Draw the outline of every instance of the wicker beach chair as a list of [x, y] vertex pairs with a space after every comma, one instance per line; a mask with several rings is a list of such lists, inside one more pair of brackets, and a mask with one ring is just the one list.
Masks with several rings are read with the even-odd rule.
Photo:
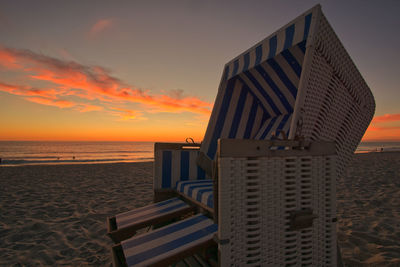
[[[177, 195], [214, 220], [218, 227], [217, 242], [220, 253], [219, 264], [250, 265], [310, 264], [321, 266], [330, 266], [336, 264], [335, 193], [335, 178], [341, 175], [365, 132], [374, 114], [375, 106], [373, 95], [323, 14], [319, 5], [317, 5], [226, 64], [223, 73], [217, 96], [204, 139], [201, 144], [187, 144], [155, 143], [154, 191], [155, 201], [163, 201]], [[122, 245], [119, 255], [127, 255]], [[240, 240], [247, 240], [243, 246]], [[255, 204], [244, 205], [238, 202]], [[318, 146], [326, 150], [319, 151]]]

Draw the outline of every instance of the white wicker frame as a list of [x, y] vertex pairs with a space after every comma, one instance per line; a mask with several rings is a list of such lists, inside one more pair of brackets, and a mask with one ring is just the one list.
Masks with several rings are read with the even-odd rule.
[[[270, 150], [271, 146], [283, 145], [270, 141], [242, 140], [225, 139], [220, 141], [218, 155], [218, 215], [219, 225], [218, 234], [220, 257], [220, 266], [336, 266], [337, 259], [336, 234], [336, 194], [335, 187], [337, 174], [336, 169], [336, 157], [334, 144], [326, 142], [316, 142], [306, 145], [308, 149]], [[296, 211], [307, 210], [311, 209], [317, 217], [311, 226], [298, 230], [290, 229], [291, 214]], [[290, 147], [299, 146], [299, 142], [285, 141], [284, 146]]]
[[338, 176], [342, 175], [345, 167], [351, 158], [374, 115], [375, 109], [375, 102], [372, 93], [321, 10], [320, 4], [314, 8], [310, 36], [308, 40], [303, 71], [300, 79], [299, 92], [296, 102], [293, 118], [290, 129], [289, 140], [301, 135], [307, 140], [319, 140], [334, 141], [336, 145], [336, 150], [338, 157]]

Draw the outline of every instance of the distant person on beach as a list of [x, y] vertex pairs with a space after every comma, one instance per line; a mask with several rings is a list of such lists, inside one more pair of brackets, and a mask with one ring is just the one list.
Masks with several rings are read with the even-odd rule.
[[75, 156], [73, 156], [72, 159], [75, 160]]

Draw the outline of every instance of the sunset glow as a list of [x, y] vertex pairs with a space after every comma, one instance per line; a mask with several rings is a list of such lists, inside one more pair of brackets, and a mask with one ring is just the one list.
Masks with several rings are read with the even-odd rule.
[[400, 138], [400, 114], [386, 114], [381, 116], [375, 116], [370, 125], [363, 139], [365, 141], [375, 141], [379, 140], [386, 141], [398, 141]]
[[[95, 11], [89, 3], [81, 4], [64, 2], [61, 8], [55, 4], [43, 6], [26, 1], [22, 7], [10, 1], [0, 5], [0, 109], [2, 120], [0, 127], [0, 140], [26, 140], [183, 141], [189, 136], [200, 142], [203, 137], [213, 105], [224, 64], [240, 53], [315, 4], [316, 0], [292, 5], [264, 3], [250, 6], [243, 3], [232, 5], [228, 8], [223, 4], [167, 3], [152, 4], [120, 3], [122, 7], [101, 1]], [[399, 22], [392, 24], [390, 13], [382, 23], [387, 23], [386, 31], [375, 31], [373, 27], [356, 27], [357, 23], [372, 24], [368, 17], [353, 17], [356, 5], [326, 3], [321, 6], [375, 95], [377, 108], [375, 117], [363, 139], [367, 141], [385, 140], [400, 141], [400, 110], [397, 103], [400, 96], [398, 88], [399, 76], [394, 74], [398, 64], [398, 54], [389, 52], [400, 44], [399, 39], [392, 34], [392, 30], [397, 28]], [[373, 56], [383, 49], [393, 56], [389, 58], [384, 55], [378, 58]], [[386, 38], [395, 38], [380, 48], [381, 41]], [[375, 10], [373, 4], [365, 9]], [[236, 17], [239, 11], [242, 15], [240, 20]], [[354, 27], [347, 27], [349, 20]]]

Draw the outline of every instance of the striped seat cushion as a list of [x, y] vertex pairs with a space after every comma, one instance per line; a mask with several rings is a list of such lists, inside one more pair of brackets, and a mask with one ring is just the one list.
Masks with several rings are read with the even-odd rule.
[[194, 180], [190, 181], [181, 181], [177, 182], [176, 186], [176, 190], [192, 200], [199, 202], [208, 207], [212, 209], [213, 209], [213, 181], [211, 180]]
[[185, 251], [205, 243], [206, 242], [212, 240], [213, 236], [217, 231], [218, 227], [211, 219], [203, 215], [197, 215], [185, 220], [175, 223], [145, 234], [131, 238], [121, 243], [126, 262], [128, 266], [148, 266], [179, 254]]
[[178, 198], [173, 198], [165, 201], [156, 203], [136, 209], [123, 213], [116, 215], [116, 221], [118, 229], [123, 228], [129, 226], [133, 224], [139, 224], [153, 219], [161, 216], [165, 216], [169, 214], [179, 212], [177, 211], [188, 209], [190, 206], [186, 203]]

